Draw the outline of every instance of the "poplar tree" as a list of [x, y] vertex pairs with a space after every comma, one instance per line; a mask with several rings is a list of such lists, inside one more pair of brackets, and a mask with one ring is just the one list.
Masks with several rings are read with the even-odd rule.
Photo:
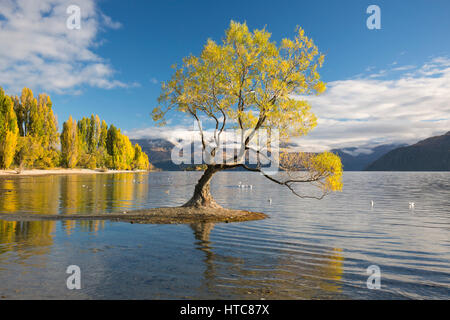
[[89, 124], [88, 141], [88, 149], [89, 153], [94, 153], [97, 149], [99, 143], [100, 133], [100, 120], [97, 114], [95, 117], [92, 113]]
[[106, 152], [106, 141], [107, 137], [108, 127], [105, 121], [103, 120], [101, 124], [100, 134], [99, 141], [99, 146], [100, 148], [104, 148]]
[[16, 115], [14, 111], [14, 103], [12, 99], [6, 95], [2, 88], [0, 88], [0, 164], [1, 168], [5, 169], [9, 168], [14, 158], [19, 132]]
[[78, 161], [80, 166], [83, 167], [88, 167], [90, 158], [89, 151], [89, 136], [90, 122], [89, 118], [83, 117], [82, 119], [77, 122], [78, 140], [78, 144], [79, 156]]
[[107, 135], [106, 145], [108, 154], [110, 161], [109, 166], [115, 169], [122, 170], [128, 170], [133, 169], [133, 166], [135, 158], [135, 149], [131, 143], [128, 137], [124, 135], [113, 125], [111, 125], [108, 130]]
[[42, 168], [53, 167], [59, 165], [59, 153], [58, 149], [59, 143], [59, 139], [57, 119], [52, 109], [52, 103], [48, 94], [40, 94], [38, 99], [34, 98], [33, 93], [29, 88], [23, 88], [20, 100], [17, 96], [13, 98], [13, 103], [17, 118], [17, 123], [20, 136], [17, 151], [17, 161], [21, 166], [24, 164], [31, 167], [37, 166]]
[[32, 90], [25, 87], [22, 91], [20, 98], [16, 97], [14, 99], [14, 107], [17, 117], [17, 121], [20, 135], [16, 150], [16, 163], [20, 166], [32, 167], [39, 149], [39, 142], [31, 135], [32, 121], [32, 113], [36, 118], [37, 101], [34, 97]]
[[78, 134], [77, 125], [76, 121], [72, 119], [71, 115], [66, 123], [63, 124], [63, 128], [61, 136], [61, 143], [62, 161], [65, 166], [69, 168], [74, 168], [78, 161]]
[[43, 149], [41, 158], [39, 160], [44, 167], [53, 167], [59, 165], [59, 154], [58, 150], [59, 140], [58, 128], [57, 119], [52, 109], [52, 103], [49, 96], [46, 94], [40, 94], [39, 97], [38, 107], [38, 112], [41, 112], [42, 134], [39, 138], [41, 145]]
[[106, 144], [107, 152], [109, 155], [113, 157], [117, 152], [116, 147], [117, 149], [118, 131], [114, 125], [112, 124], [111, 123], [107, 132]]
[[149, 163], [148, 156], [143, 152], [141, 147], [137, 144], [135, 144], [134, 149], [134, 154], [133, 169], [144, 170], [148, 170], [150, 165]]
[[31, 120], [31, 116], [30, 115], [33, 109], [37, 108], [37, 101], [34, 97], [31, 89], [25, 87], [22, 91], [20, 99], [15, 100], [15, 110], [17, 115], [17, 119], [20, 133], [21, 136], [27, 136]]

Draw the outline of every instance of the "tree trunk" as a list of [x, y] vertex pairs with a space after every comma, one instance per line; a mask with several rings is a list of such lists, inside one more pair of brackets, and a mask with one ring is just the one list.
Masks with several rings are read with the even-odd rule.
[[211, 195], [210, 190], [210, 182], [214, 173], [221, 170], [209, 165], [202, 176], [197, 183], [195, 187], [194, 193], [192, 197], [188, 202], [183, 205], [183, 207], [203, 207], [218, 208], [222, 207], [218, 204], [217, 204]]

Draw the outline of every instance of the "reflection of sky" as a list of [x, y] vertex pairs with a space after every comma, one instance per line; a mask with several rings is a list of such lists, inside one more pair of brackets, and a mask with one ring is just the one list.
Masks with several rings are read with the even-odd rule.
[[[127, 298], [399, 298], [448, 298], [449, 285], [448, 213], [450, 206], [448, 173], [345, 173], [344, 178], [344, 191], [327, 197], [323, 200], [301, 200], [254, 174], [236, 172], [217, 175], [213, 181], [213, 192], [219, 203], [231, 207], [267, 212], [271, 218], [260, 221], [203, 226], [167, 225], [142, 225], [106, 222], [46, 222], [50, 227], [38, 229], [39, 222], [24, 222], [11, 233], [0, 227], [0, 281], [3, 294], [8, 297]], [[191, 193], [198, 172], [181, 173], [151, 173], [147, 193], [131, 193], [131, 198], [139, 196], [140, 206], [180, 205]], [[81, 266], [83, 290], [76, 292], [65, 289], [65, 269], [70, 263]], [[368, 290], [365, 285], [367, 279], [366, 268], [373, 264], [380, 266], [382, 275], [382, 291]], [[238, 182], [255, 185], [252, 190], [243, 190], [235, 187]], [[75, 184], [90, 184], [92, 177], [81, 177]], [[417, 203], [414, 212], [408, 208], [409, 200]], [[133, 202], [124, 196], [124, 208]], [[269, 195], [273, 200], [271, 207], [267, 201]], [[106, 202], [117, 203], [111, 199], [102, 198]], [[57, 208], [64, 202], [59, 198]], [[371, 209], [370, 200], [376, 205]]]

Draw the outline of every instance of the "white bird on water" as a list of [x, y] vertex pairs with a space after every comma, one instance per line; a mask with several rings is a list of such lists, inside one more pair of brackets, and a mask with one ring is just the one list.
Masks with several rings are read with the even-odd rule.
[[371, 207], [374, 207], [374, 202], [375, 201], [371, 200]]
[[415, 205], [415, 203], [413, 202], [409, 202], [409, 207], [410, 209], [414, 209]]
[[240, 188], [248, 188], [252, 189], [253, 187], [253, 185], [245, 185], [241, 183], [243, 182], [239, 181], [238, 186]]
[[268, 200], [270, 206], [272, 203], [272, 198], [270, 198]]

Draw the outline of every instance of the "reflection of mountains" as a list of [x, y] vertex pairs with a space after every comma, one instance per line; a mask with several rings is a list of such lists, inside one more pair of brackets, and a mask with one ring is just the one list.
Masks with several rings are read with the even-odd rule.
[[286, 254], [264, 255], [264, 260], [255, 256], [255, 263], [246, 260], [237, 256], [226, 256], [216, 253], [210, 240], [210, 233], [214, 227], [214, 223], [201, 223], [197, 224], [191, 224], [198, 247], [205, 255], [204, 261], [205, 267], [203, 282], [198, 289], [200, 293], [207, 292], [211, 297], [218, 296], [233, 299], [297, 299], [301, 297], [306, 299], [327, 298], [335, 298], [341, 291], [341, 281], [343, 273], [343, 260], [342, 249], [336, 248], [330, 248], [327, 253], [318, 253], [304, 252], [300, 254]]

